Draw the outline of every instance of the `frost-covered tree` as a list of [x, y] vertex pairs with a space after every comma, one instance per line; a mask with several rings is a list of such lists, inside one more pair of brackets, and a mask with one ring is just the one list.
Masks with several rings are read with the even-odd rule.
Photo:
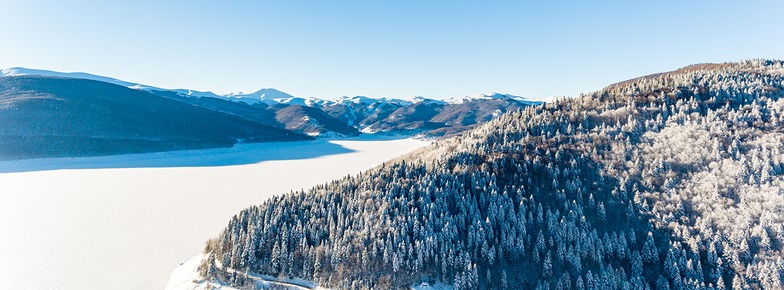
[[311, 279], [324, 286], [340, 288], [407, 288], [413, 283], [436, 280], [461, 288], [560, 289], [695, 289], [731, 287], [735, 289], [780, 289], [784, 275], [784, 129], [784, 65], [783, 61], [753, 60], [735, 63], [690, 66], [677, 71], [627, 81], [573, 99], [564, 98], [502, 116], [459, 137], [433, 141], [433, 145], [370, 170], [303, 191], [275, 197], [235, 215], [224, 230], [205, 247], [202, 276], [231, 284], [228, 269]]

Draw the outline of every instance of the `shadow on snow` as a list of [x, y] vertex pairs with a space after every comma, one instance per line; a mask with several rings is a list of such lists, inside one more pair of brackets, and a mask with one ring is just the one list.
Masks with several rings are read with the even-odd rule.
[[[267, 161], [308, 159], [331, 155], [350, 153], [356, 151], [325, 139], [320, 139], [313, 141], [239, 144], [233, 147], [148, 153], [89, 157], [45, 158], [7, 161], [0, 161], [0, 173], [23, 172], [70, 169], [144, 168], [189, 167], [211, 167], [254, 164]], [[359, 137], [344, 140], [374, 141], [379, 139], [372, 140]]]

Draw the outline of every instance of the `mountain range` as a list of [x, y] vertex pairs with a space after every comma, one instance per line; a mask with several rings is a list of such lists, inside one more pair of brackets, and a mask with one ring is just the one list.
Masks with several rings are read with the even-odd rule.
[[239, 93], [220, 95], [212, 93], [185, 89], [165, 89], [84, 73], [67, 73], [21, 68], [8, 68], [0, 72], [0, 159], [89, 156], [231, 146], [239, 142], [257, 142], [306, 140], [316, 137], [345, 137], [358, 135], [362, 133], [433, 137], [457, 134], [509, 111], [515, 111], [538, 102], [516, 96], [501, 94], [484, 94], [442, 101], [417, 97], [406, 100], [400, 99], [358, 97], [345, 97], [329, 100], [296, 97], [275, 89], [267, 88], [249, 94]]

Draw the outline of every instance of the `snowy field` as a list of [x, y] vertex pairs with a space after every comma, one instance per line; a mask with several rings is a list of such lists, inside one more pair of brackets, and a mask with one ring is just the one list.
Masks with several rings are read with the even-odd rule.
[[164, 289], [172, 272], [177, 266], [200, 252], [205, 241], [219, 232], [233, 214], [252, 204], [257, 204], [273, 195], [308, 187], [363, 170], [427, 144], [418, 140], [363, 137], [351, 139], [280, 143], [246, 144], [231, 148], [85, 158], [63, 158], [0, 162], [0, 279], [4, 289]]

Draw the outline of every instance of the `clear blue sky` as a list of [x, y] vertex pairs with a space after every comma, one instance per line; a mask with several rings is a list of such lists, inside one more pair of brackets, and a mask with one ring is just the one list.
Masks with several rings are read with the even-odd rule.
[[362, 1], [123, 1], [76, 1], [0, 0], [0, 66], [87, 72], [160, 87], [208, 90], [220, 93], [255, 90], [270, 86], [298, 96], [330, 98], [340, 96], [404, 97], [418, 95], [433, 98], [444, 98], [496, 91], [540, 99], [561, 95], [573, 96], [640, 75], [675, 69], [693, 63], [735, 61], [752, 58], [784, 58], [784, 1]]

